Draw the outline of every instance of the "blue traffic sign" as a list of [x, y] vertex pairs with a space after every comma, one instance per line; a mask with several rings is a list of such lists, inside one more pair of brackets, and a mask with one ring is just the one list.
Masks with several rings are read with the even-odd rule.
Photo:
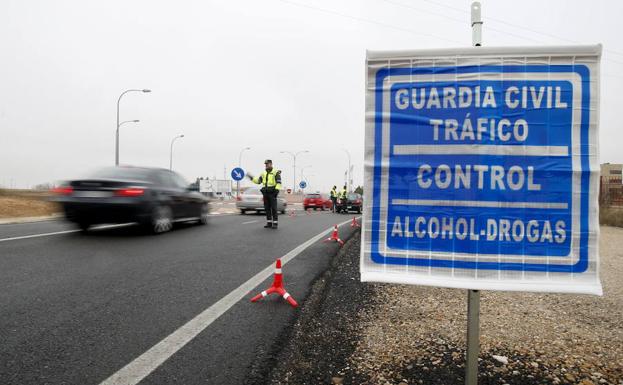
[[239, 167], [235, 167], [231, 172], [231, 176], [234, 181], [239, 181], [243, 179], [245, 175], [245, 173], [243, 169]]
[[[431, 270], [440, 269], [439, 282], [446, 282], [448, 277], [459, 277], [453, 287], [499, 287], [527, 290], [524, 282], [503, 286], [481, 280], [525, 280], [529, 271], [538, 280], [546, 273], [591, 273], [586, 292], [598, 292], [593, 265], [597, 234], [596, 207], [597, 177], [591, 175], [596, 167], [596, 108], [598, 95], [595, 89], [597, 54], [586, 64], [576, 65], [571, 54], [548, 64], [539, 61], [536, 49], [534, 64], [505, 65], [505, 57], [488, 65], [466, 54], [465, 65], [454, 65], [442, 59], [443, 65], [412, 63], [435, 63], [435, 59], [414, 57], [408, 65], [390, 65], [383, 53], [369, 63], [367, 105], [366, 162], [366, 179], [372, 182], [366, 193], [371, 210], [365, 211], [364, 222], [369, 224], [370, 232], [364, 235], [363, 277], [369, 280], [431, 283]], [[397, 278], [397, 271], [409, 277], [421, 275], [417, 280]], [[397, 265], [391, 273], [381, 265]], [[563, 291], [556, 282], [549, 287]], [[480, 284], [469, 281], [481, 277]], [[490, 273], [494, 269], [507, 273]]]
[[299, 184], [299, 186], [301, 189], [305, 189], [307, 187], [307, 183], [305, 181], [301, 181]]

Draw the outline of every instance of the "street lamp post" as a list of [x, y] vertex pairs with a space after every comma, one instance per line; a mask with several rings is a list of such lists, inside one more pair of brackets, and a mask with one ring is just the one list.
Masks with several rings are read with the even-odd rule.
[[184, 133], [173, 138], [171, 142], [170, 151], [170, 170], [172, 170], [173, 149], [173, 145], [176, 140], [184, 137]]
[[341, 150], [345, 151], [348, 157], [348, 161], [347, 180], [347, 191], [350, 192], [351, 190], [351, 156], [348, 150], [344, 148]]
[[290, 154], [293, 158], [293, 188], [292, 192], [295, 193], [296, 191], [296, 159], [299, 154], [304, 153], [309, 153], [309, 151], [307, 150], [303, 150], [295, 153], [288, 151], [280, 151], [280, 153], [286, 153]]
[[141, 121], [137, 119], [133, 120], [130, 120], [124, 121], [119, 124], [119, 128], [120, 127], [124, 124], [129, 123], [137, 123]]
[[[238, 167], [242, 169], [241, 164], [242, 155], [245, 150], [249, 150], [252, 148], [248, 147], [242, 148], [239, 154], [239, 158]], [[239, 198], [240, 194], [240, 181], [237, 181], [237, 195]]]
[[122, 124], [131, 121], [125, 121], [121, 123], [119, 119], [120, 103], [121, 99], [126, 93], [131, 92], [139, 92], [148, 93], [152, 91], [148, 89], [128, 89], [120, 94], [117, 103], [117, 121], [116, 132], [115, 155], [115, 165], [118, 166], [119, 164], [119, 129]]
[[121, 126], [127, 123], [137, 123], [140, 121], [137, 119], [133, 120], [130, 120], [124, 121], [118, 124], [116, 135], [116, 166], [120, 165], [119, 164], [119, 130]]

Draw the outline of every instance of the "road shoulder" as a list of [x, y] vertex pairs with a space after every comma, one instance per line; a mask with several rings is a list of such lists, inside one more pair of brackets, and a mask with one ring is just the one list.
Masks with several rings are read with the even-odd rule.
[[52, 215], [24, 217], [0, 218], [0, 225], [13, 224], [31, 223], [56, 220], [62, 218], [62, 214], [54, 214]]
[[[314, 290], [276, 356], [266, 382], [270, 384], [429, 384], [462, 384], [464, 380], [466, 317], [466, 290], [416, 286], [361, 283], [359, 279], [359, 237], [354, 237], [333, 261], [332, 268], [313, 286]], [[535, 293], [483, 292], [481, 318], [481, 345], [479, 365], [479, 384], [534, 385], [538, 384], [571, 385], [623, 384], [623, 329], [620, 323], [623, 312], [623, 291], [619, 279], [623, 271], [623, 254], [617, 244], [623, 236], [623, 229], [602, 227], [601, 251], [603, 270], [604, 296], [572, 295]]]
[[[349, 370], [348, 359], [356, 348], [361, 331], [362, 318], [367, 310], [374, 308], [375, 295], [373, 295], [374, 285], [359, 283], [359, 230], [353, 235], [331, 261], [330, 267], [315, 281], [307, 298], [294, 322], [274, 345], [264, 360], [255, 364], [245, 382], [249, 384], [321, 384], [332, 383], [333, 377], [340, 378]], [[365, 378], [354, 376], [349, 381], [360, 381]]]

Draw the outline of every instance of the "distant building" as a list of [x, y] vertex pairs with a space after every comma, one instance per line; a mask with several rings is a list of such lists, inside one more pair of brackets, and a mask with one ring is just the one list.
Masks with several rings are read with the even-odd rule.
[[605, 205], [618, 205], [623, 206], [623, 164], [617, 164], [605, 163], [600, 166], [601, 175], [600, 182], [600, 204]]

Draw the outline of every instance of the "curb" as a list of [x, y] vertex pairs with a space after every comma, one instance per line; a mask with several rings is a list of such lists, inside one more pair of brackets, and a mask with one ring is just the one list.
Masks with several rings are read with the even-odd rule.
[[47, 216], [27, 217], [4, 218], [0, 218], [0, 225], [9, 224], [35, 223], [36, 222], [50, 221], [62, 218], [62, 214], [56, 214]]

